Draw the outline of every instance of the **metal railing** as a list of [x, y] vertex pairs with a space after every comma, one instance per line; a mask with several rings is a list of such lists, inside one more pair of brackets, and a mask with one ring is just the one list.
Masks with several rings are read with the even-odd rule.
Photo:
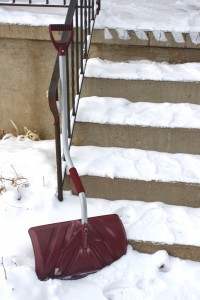
[[42, 7], [68, 7], [69, 5], [70, 0], [0, 0], [0, 5], [7, 6], [25, 6]]
[[[69, 141], [71, 139], [78, 106], [79, 99], [86, 65], [95, 18], [99, 12], [100, 6], [100, 0], [95, 1], [93, 0], [70, 0], [70, 2], [66, 18], [65, 23], [70, 29], [70, 25], [73, 29], [72, 39], [70, 38], [71, 42], [66, 52], [66, 68], [67, 110], [67, 118], [68, 122], [67, 127]], [[63, 199], [63, 183], [65, 168], [66, 167], [61, 151], [61, 143], [60, 136], [61, 132], [60, 119], [61, 106], [60, 99], [60, 90], [59, 81], [60, 77], [59, 72], [59, 57], [57, 55], [48, 93], [50, 109], [54, 117], [55, 132], [56, 150], [57, 174], [58, 198], [61, 202]], [[70, 31], [64, 31], [61, 38], [61, 41], [65, 41], [69, 39]]]
[[[38, 7], [59, 7], [57, 8], [69, 7], [71, 1], [69, 0], [0, 0], [0, 5], [5, 6], [15, 6]], [[98, 12], [100, 9], [100, 1], [102, 0], [96, 0]], [[81, 5], [78, 5], [78, 8], [81, 8]]]

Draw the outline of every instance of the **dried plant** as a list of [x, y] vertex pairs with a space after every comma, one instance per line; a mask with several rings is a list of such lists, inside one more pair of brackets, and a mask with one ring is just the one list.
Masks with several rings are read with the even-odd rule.
[[22, 199], [21, 198], [21, 196], [19, 192], [19, 187], [28, 187], [29, 185], [28, 179], [22, 176], [19, 176], [14, 167], [11, 165], [12, 168], [15, 174], [15, 177], [9, 178], [3, 177], [5, 176], [0, 175], [0, 195], [4, 192], [6, 192], [5, 182], [9, 182], [12, 186], [16, 188], [18, 193], [18, 200]]
[[13, 120], [10, 120], [14, 128], [16, 133], [15, 134], [9, 133], [7, 133], [3, 128], [1, 131], [0, 135], [0, 139], [4, 139], [5, 140], [13, 136], [16, 136], [18, 140], [22, 141], [26, 138], [30, 138], [28, 139], [35, 141], [39, 141], [40, 139], [39, 134], [36, 130], [34, 131], [31, 130], [26, 127], [24, 127], [24, 134], [19, 134], [19, 130], [17, 126], [14, 122]]
[[0, 132], [0, 139], [1, 139], [8, 133], [3, 129], [1, 129]]

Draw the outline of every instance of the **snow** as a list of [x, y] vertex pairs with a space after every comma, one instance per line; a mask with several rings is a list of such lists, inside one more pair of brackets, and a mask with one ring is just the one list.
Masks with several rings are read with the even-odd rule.
[[108, 28], [105, 28], [104, 33], [104, 37], [107, 41], [108, 40], [112, 39], [112, 35]]
[[130, 35], [129, 37], [128, 31], [127, 31], [123, 29], [118, 28], [117, 30], [116, 28], [116, 30], [118, 34], [119, 39], [124, 40], [130, 40]]
[[200, 40], [199, 33], [190, 33], [190, 38], [191, 36], [192, 43], [196, 44], [196, 45], [200, 43]]
[[80, 99], [79, 103], [79, 107], [76, 119], [79, 122], [87, 122], [103, 124], [112, 124], [137, 126], [163, 127], [168, 128], [196, 128], [200, 129], [200, 109], [199, 105], [187, 103], [182, 103], [176, 104], [172, 103], [134, 102], [134, 103], [126, 99], [121, 98], [103, 97], [91, 96], [93, 97], [85, 97]]
[[[110, 28], [114, 29], [135, 30], [150, 30], [154, 31], [157, 30], [179, 32], [185, 32], [198, 33], [200, 30], [199, 16], [200, 18], [200, 3], [196, 0], [176, 0], [178, 1], [170, 0], [167, 1], [163, 0], [152, 0], [148, 1], [144, 0], [122, 0], [101, 0], [101, 10], [96, 22], [95, 27], [98, 29]], [[65, 8], [50, 9], [46, 8], [25, 8], [1, 6], [0, 9], [0, 23], [6, 23], [25, 24], [37, 26], [42, 25], [49, 25], [49, 23], [60, 23], [64, 22], [66, 12]], [[55, 0], [52, 2], [60, 2]]]
[[116, 79], [133, 80], [146, 80], [169, 81], [193, 81], [200, 82], [200, 63], [190, 63], [174, 64], [170, 64], [166, 62], [158, 62], [146, 60], [133, 61], [121, 62], [114, 62], [107, 60], [103, 60], [99, 58], [90, 58], [87, 64], [85, 76], [87, 77], [106, 78]]
[[0, 6], [0, 23], [18, 24], [22, 25], [43, 26], [47, 26], [50, 24], [57, 24], [64, 23], [66, 15], [66, 8], [56, 8], [50, 9], [52, 8], [34, 7], [16, 7]]
[[200, 6], [199, 1], [193, 0], [181, 0], [177, 1], [171, 0], [166, 1], [164, 0], [149, 0], [151, 1], [143, 0], [122, 0], [124, 1], [116, 0], [102, 0], [102, 9], [96, 23], [96, 28], [122, 28], [128, 30], [136, 30], [140, 29], [147, 30], [157, 30], [181, 32], [199, 32], [200, 28], [199, 18], [200, 14], [199, 10]]
[[138, 30], [135, 31], [135, 32], [138, 39], [143, 40], [148, 40], [148, 37], [144, 30], [140, 29]]
[[167, 40], [167, 39], [164, 32], [159, 30], [155, 30], [154, 32], [153, 30], [153, 34], [156, 40], [159, 41], [166, 42]]
[[[144, 299], [182, 299], [199, 299], [200, 295], [199, 281], [200, 263], [170, 257], [165, 251], [159, 251], [151, 255], [138, 253], [129, 246], [127, 250], [127, 254], [109, 266], [96, 273], [75, 281], [50, 280], [42, 282], [38, 280], [34, 270], [34, 257], [31, 243], [28, 233], [28, 229], [33, 226], [80, 218], [80, 208], [79, 197], [71, 195], [70, 191], [64, 192], [64, 202], [59, 202], [55, 194], [56, 188], [56, 172], [54, 140], [33, 142], [29, 140], [19, 141], [14, 137], [6, 140], [0, 140], [0, 174], [5, 178], [14, 178], [22, 176], [28, 180], [29, 186], [19, 186], [18, 190], [9, 181], [3, 181], [7, 190], [0, 195], [0, 234], [1, 238], [0, 249], [1, 264], [0, 269], [0, 292], [2, 300], [19, 300], [29, 298], [30, 300], [55, 299], [63, 300], [67, 298], [75, 300], [93, 299], [102, 300], [110, 299], [115, 300]], [[159, 203], [148, 203], [124, 200], [112, 201], [101, 199], [87, 199], [89, 216], [118, 213], [125, 227], [128, 238], [188, 244], [200, 245], [199, 231], [200, 227], [200, 209], [181, 207], [175, 207]]]
[[112, 178], [122, 178], [140, 180], [150, 181], [152, 180], [164, 182], [177, 182], [200, 183], [199, 169], [200, 169], [200, 155], [184, 154], [180, 153], [176, 154], [127, 148], [86, 146], [71, 146], [71, 152], [72, 158], [76, 167], [77, 167], [81, 176], [84, 175], [96, 176]]

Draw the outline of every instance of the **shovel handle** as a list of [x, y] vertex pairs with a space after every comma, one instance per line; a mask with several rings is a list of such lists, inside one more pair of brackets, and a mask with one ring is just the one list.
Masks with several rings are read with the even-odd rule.
[[75, 167], [73, 167], [69, 169], [69, 172], [73, 182], [75, 188], [77, 193], [79, 194], [83, 192], [84, 194], [85, 192], [85, 191], [81, 181], [80, 176], [79, 176], [77, 171]]
[[[69, 169], [69, 172], [75, 188], [79, 196], [81, 203], [81, 220], [83, 225], [85, 225], [88, 223], [87, 212], [87, 204], [85, 195], [85, 191], [78, 173], [75, 167], [73, 167]], [[87, 248], [87, 232], [84, 230], [83, 234], [84, 248]]]
[[[50, 25], [49, 26], [49, 31], [51, 40], [54, 46], [58, 52], [59, 57], [60, 56], [64, 56], [66, 53], [66, 51], [71, 42], [73, 35], [73, 26], [68, 24], [52, 24]], [[60, 32], [68, 31], [69, 33], [66, 40], [62, 41], [59, 41], [55, 40], [53, 33], [56, 31], [62, 31]]]

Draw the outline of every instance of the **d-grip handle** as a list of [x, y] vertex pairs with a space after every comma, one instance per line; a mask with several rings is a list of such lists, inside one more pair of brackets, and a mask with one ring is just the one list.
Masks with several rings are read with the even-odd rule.
[[[66, 53], [66, 51], [72, 39], [73, 33], [73, 26], [68, 24], [52, 24], [50, 25], [49, 26], [49, 31], [51, 40], [54, 46], [58, 52], [58, 55], [61, 56], [65, 55]], [[69, 34], [66, 41], [56, 41], [54, 37], [53, 32], [55, 32], [56, 31], [62, 31], [60, 32], [68, 31], [69, 33]]]

